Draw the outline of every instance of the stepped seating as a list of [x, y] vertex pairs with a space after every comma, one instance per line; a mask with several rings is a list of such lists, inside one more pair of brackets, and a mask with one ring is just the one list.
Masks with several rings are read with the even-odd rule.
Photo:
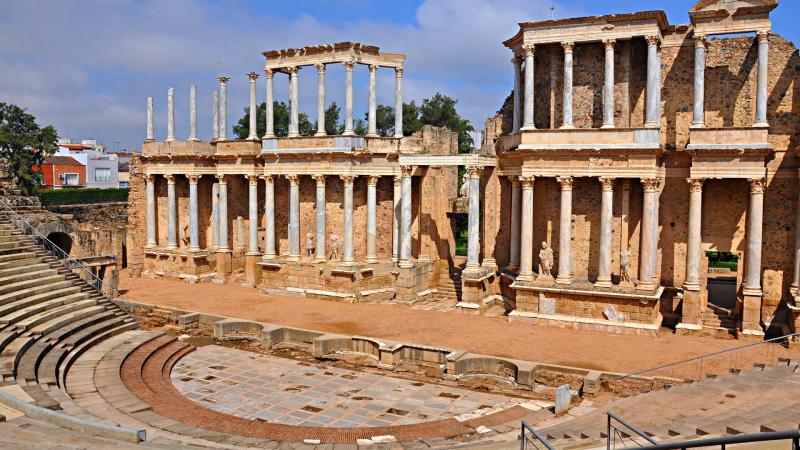
[[462, 297], [462, 290], [461, 267], [457, 266], [450, 268], [442, 268], [440, 276], [440, 282], [437, 286], [437, 300], [450, 301], [454, 305], [460, 301]]

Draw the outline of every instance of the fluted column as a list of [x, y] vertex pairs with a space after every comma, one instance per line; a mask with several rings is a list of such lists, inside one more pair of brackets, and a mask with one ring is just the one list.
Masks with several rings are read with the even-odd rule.
[[521, 185], [517, 176], [510, 177], [512, 192], [510, 234], [510, 254], [508, 270], [513, 272], [519, 269], [520, 265], [520, 231], [521, 219], [520, 215], [521, 203]]
[[572, 280], [571, 269], [572, 271], [572, 244], [571, 240], [572, 224], [572, 198], [573, 178], [569, 176], [556, 177], [561, 187], [560, 222], [558, 265], [559, 270], [556, 282], [560, 284], [571, 284]]
[[378, 263], [377, 252], [377, 221], [376, 217], [377, 209], [377, 184], [379, 180], [379, 176], [369, 176], [367, 186], [367, 231], [366, 254], [366, 261], [369, 263]]
[[219, 136], [219, 93], [215, 90], [212, 94], [212, 141], [218, 140]]
[[648, 45], [647, 76], [646, 111], [646, 116], [645, 127], [656, 128], [660, 125], [660, 97], [659, 93], [661, 89], [661, 67], [659, 53], [660, 36], [647, 36], [646, 38]]
[[614, 93], [615, 80], [614, 77], [615, 64], [614, 60], [615, 50], [614, 48], [616, 41], [612, 39], [608, 39], [603, 41], [605, 49], [605, 62], [604, 85], [603, 105], [604, 119], [602, 128], [615, 128], [614, 112], [615, 108]]
[[401, 225], [400, 248], [400, 267], [405, 268], [409, 268], [413, 267], [412, 256], [412, 178], [413, 166], [401, 166], [402, 177], [401, 188], [401, 194], [402, 198], [401, 203]]
[[644, 191], [642, 218], [640, 246], [639, 284], [636, 289], [649, 291], [654, 289], [655, 286], [653, 282], [654, 273], [653, 260], [653, 240], [655, 239], [656, 199], [661, 179], [655, 178], [641, 179]]
[[288, 228], [289, 248], [287, 254], [288, 259], [292, 261], [299, 261], [300, 253], [299, 220], [299, 175], [287, 175], [286, 177], [289, 182], [289, 221]]
[[316, 235], [315, 262], [326, 262], [326, 256], [326, 175], [315, 175], [314, 178], [316, 182], [316, 213]]
[[535, 129], [534, 112], [534, 56], [535, 48], [533, 45], [523, 46], [525, 62], [525, 77], [524, 81], [525, 85], [524, 106], [524, 121], [522, 130], [531, 130]]
[[354, 176], [350, 175], [342, 175], [340, 177], [343, 183], [343, 234], [344, 248], [342, 264], [346, 265], [350, 265], [354, 264], [353, 231], [353, 188]]
[[480, 262], [479, 258], [480, 250], [480, 168], [473, 166], [466, 167], [469, 186], [468, 228], [468, 249], [467, 256], [466, 271], [471, 272], [476, 272], [480, 270]]
[[516, 133], [520, 130], [522, 119], [522, 81], [521, 66], [522, 58], [514, 56], [511, 60], [514, 72], [513, 110], [513, 125], [512, 132]]
[[749, 295], [758, 296], [762, 295], [761, 282], [761, 263], [762, 241], [763, 219], [763, 206], [764, 192], [766, 180], [762, 178], [750, 180], [751, 189], [750, 192], [750, 201], [748, 211], [748, 223], [746, 265], [746, 275], [744, 287], [744, 294]]
[[402, 188], [401, 186], [402, 176], [394, 176], [393, 181], [393, 213], [392, 217], [393, 223], [393, 240], [392, 261], [396, 263], [399, 261], [401, 234], [401, 226], [400, 226], [402, 211], [401, 205], [402, 193]]
[[769, 32], [760, 32], [757, 34], [758, 48], [758, 60], [757, 89], [755, 127], [769, 127], [767, 115], [768, 83], [768, 71], [769, 63], [768, 59], [769, 47]]
[[522, 188], [522, 197], [521, 201], [522, 205], [521, 226], [520, 261], [520, 270], [516, 280], [523, 281], [533, 281], [533, 199], [534, 177], [530, 176], [521, 176], [519, 178]]
[[217, 175], [219, 189], [218, 196], [218, 205], [219, 217], [218, 228], [219, 236], [217, 240], [217, 247], [219, 252], [225, 252], [230, 250], [228, 232], [228, 218], [227, 209], [228, 205], [227, 198], [227, 182], [224, 175]]
[[378, 67], [377, 65], [369, 65], [369, 89], [368, 112], [368, 136], [377, 136], [376, 109], [377, 105], [376, 100], [376, 79]]
[[197, 185], [201, 175], [188, 175], [189, 189], [189, 222], [190, 227], [189, 246], [189, 251], [200, 251], [199, 245], [198, 214], [198, 200]]
[[295, 137], [299, 136], [299, 119], [298, 86], [299, 67], [291, 66], [286, 69], [289, 74], [289, 91], [290, 99], [289, 124], [288, 137]]
[[147, 237], [146, 247], [152, 248], [157, 246], [156, 233], [156, 223], [155, 200], [155, 175], [148, 175], [145, 177], [146, 187], [146, 215]]
[[166, 141], [170, 142], [175, 140], [174, 119], [174, 88], [169, 87], [168, 90], [167, 115], [167, 136]]
[[218, 78], [220, 83], [219, 100], [219, 135], [218, 139], [222, 141], [227, 140], [227, 127], [228, 129], [227, 120], [227, 83], [230, 79], [229, 77], [223, 76]]
[[249, 81], [249, 132], [247, 140], [258, 140], [257, 129], [257, 109], [256, 86], [256, 81], [260, 75], [256, 72], [252, 72], [247, 74]]
[[563, 42], [562, 46], [564, 50], [564, 71], [563, 94], [563, 123], [562, 128], [567, 129], [574, 128], [573, 121], [573, 55], [574, 43], [570, 42]]
[[353, 69], [355, 65], [355, 61], [348, 61], [344, 63], [345, 73], [345, 128], [343, 134], [345, 136], [351, 136], [355, 134], [353, 130]]
[[705, 93], [705, 64], [706, 36], [701, 34], [694, 36], [695, 46], [694, 88], [693, 117], [692, 127], [700, 128], [705, 126], [705, 114], [704, 107]]
[[171, 174], [163, 175], [167, 181], [167, 204], [168, 208], [167, 219], [167, 249], [177, 249], [177, 216], [175, 182], [175, 176]]
[[315, 64], [318, 74], [318, 87], [317, 110], [317, 129], [316, 136], [326, 136], [325, 123], [325, 95], [326, 65], [322, 63]]
[[401, 66], [395, 69], [395, 121], [394, 138], [403, 138], [403, 76], [404, 70]]
[[266, 102], [265, 106], [266, 126], [264, 138], [274, 138], [274, 98], [273, 87], [274, 71], [271, 69], [265, 69], [265, 76]]
[[686, 263], [686, 273], [684, 285], [684, 289], [690, 291], [700, 291], [700, 274], [702, 243], [701, 229], [702, 223], [702, 188], [704, 179], [700, 178], [687, 178], [690, 189], [688, 233]]
[[265, 215], [264, 219], [265, 227], [265, 252], [262, 259], [267, 260], [275, 259], [276, 255], [275, 236], [275, 214], [274, 191], [274, 177], [270, 175], [262, 177], [265, 181]]
[[248, 237], [248, 254], [252, 255], [256, 255], [260, 254], [258, 244], [258, 214], [257, 195], [258, 177], [254, 175], [247, 176], [248, 180], [248, 226], [249, 230]]
[[198, 141], [197, 134], [197, 116], [196, 85], [192, 84], [190, 87], [190, 131], [188, 141]]
[[598, 277], [595, 286], [598, 287], [607, 288], [612, 286], [611, 273], [612, 247], [613, 211], [613, 199], [615, 179], [608, 177], [599, 177], [602, 188], [600, 236], [599, 251]]
[[154, 124], [153, 101], [153, 97], [147, 97], [147, 113], [146, 136], [146, 141], [154, 141]]

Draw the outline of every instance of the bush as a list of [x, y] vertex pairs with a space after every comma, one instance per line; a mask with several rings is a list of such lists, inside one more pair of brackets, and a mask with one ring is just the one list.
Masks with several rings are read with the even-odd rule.
[[54, 189], [40, 190], [37, 195], [44, 206], [59, 205], [82, 204], [90, 204], [112, 202], [127, 202], [129, 192], [129, 188], [115, 188], [111, 189]]

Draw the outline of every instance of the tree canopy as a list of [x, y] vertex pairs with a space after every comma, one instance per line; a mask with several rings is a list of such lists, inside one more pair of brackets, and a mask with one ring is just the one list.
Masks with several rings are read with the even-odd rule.
[[57, 131], [51, 126], [41, 127], [36, 123], [36, 118], [18, 106], [0, 102], [0, 159], [5, 160], [6, 164], [16, 186], [26, 194], [34, 194], [42, 180], [42, 173], [34, 170], [34, 166], [41, 165], [46, 157], [53, 154], [57, 149]]

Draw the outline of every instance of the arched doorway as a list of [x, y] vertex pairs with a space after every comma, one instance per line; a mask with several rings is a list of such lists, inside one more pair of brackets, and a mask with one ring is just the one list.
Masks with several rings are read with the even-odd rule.
[[47, 235], [47, 239], [52, 242], [68, 255], [70, 254], [73, 243], [72, 238], [68, 234], [61, 232], [53, 232]]

